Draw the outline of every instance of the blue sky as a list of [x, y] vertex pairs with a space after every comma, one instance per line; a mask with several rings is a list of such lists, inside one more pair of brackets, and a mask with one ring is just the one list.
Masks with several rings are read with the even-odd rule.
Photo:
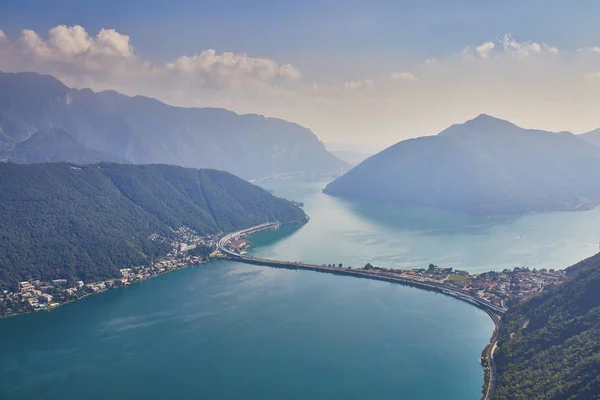
[[[112, 29], [123, 35], [127, 35], [137, 57], [157, 65], [212, 49], [218, 54], [226, 52], [273, 60], [279, 65], [290, 64], [301, 72], [304, 89], [312, 85], [358, 87], [344, 83], [371, 81], [362, 88], [378, 87], [378, 79], [395, 71], [408, 71], [418, 77], [420, 65], [427, 59], [449, 59], [469, 47], [474, 48], [486, 42], [495, 42], [497, 50], [503, 37], [508, 34], [517, 42], [544, 44], [560, 50], [562, 55], [600, 46], [600, 1], [585, 0], [573, 2], [554, 0], [489, 1], [483, 0], [359, 1], [347, 0], [286, 2], [278, 1], [200, 1], [184, 0], [166, 1], [148, 0], [144, 1], [2, 0], [0, 4], [0, 29], [15, 44], [23, 29], [31, 29], [45, 41], [49, 30], [58, 25], [82, 26], [92, 38], [102, 29]], [[314, 111], [290, 112], [291, 108], [273, 107], [259, 99], [245, 97], [245, 102], [225, 91], [208, 101], [185, 99], [174, 100], [156, 89], [147, 94], [181, 105], [221, 105], [215, 98], [223, 100], [223, 106], [242, 112], [256, 112], [288, 118], [321, 130], [334, 131], [333, 140], [343, 140], [342, 134], [348, 128], [336, 128], [322, 116], [315, 116]], [[400, 136], [413, 136], [443, 126], [451, 117], [444, 117], [436, 124], [425, 124], [423, 131], [416, 130], [417, 122], [411, 122], [405, 130], [397, 123], [391, 128], [382, 130], [382, 142], [388, 143], [395, 139], [393, 132], [401, 131]], [[510, 110], [502, 104], [484, 110], [468, 109], [457, 113], [456, 119], [464, 118], [479, 111], [495, 112], [530, 125], [537, 125], [543, 110], [534, 119]], [[569, 126], [566, 115], [550, 123], [542, 123], [544, 128], [585, 130], [600, 122], [590, 116]], [[567, 70], [590, 76], [600, 69], [600, 65], [588, 60], [585, 65], [564, 61], [560, 74]], [[94, 89], [113, 88], [109, 81], [99, 82], [96, 76], [77, 81], [68, 79], [66, 73], [59, 76], [77, 87], [87, 81]], [[138, 87], [124, 87], [115, 81], [115, 88], [132, 94]], [[31, 69], [58, 74], [45, 64], [43, 68], [38, 63]], [[335, 111], [338, 116], [353, 112], [348, 109]], [[391, 93], [381, 93], [379, 98], [389, 97]], [[386, 121], [393, 116], [376, 116]]]
[[208, 48], [224, 51], [243, 52], [300, 64], [304, 55], [334, 57], [361, 63], [364, 58], [376, 57], [388, 61], [428, 58], [510, 33], [515, 37], [533, 41], [550, 42], [559, 47], [586, 47], [595, 45], [600, 37], [600, 2], [593, 0], [571, 2], [562, 0], [493, 1], [475, 0], [367, 1], [342, 0], [322, 1], [307, 0], [295, 2], [255, 0], [247, 1], [142, 0], [138, 1], [24, 0], [3, 0], [0, 4], [0, 25], [7, 34], [16, 34], [25, 27], [41, 33], [59, 24], [80, 25], [93, 32], [109, 27], [128, 34], [140, 52], [150, 59], [164, 61], [182, 54], [189, 54]]

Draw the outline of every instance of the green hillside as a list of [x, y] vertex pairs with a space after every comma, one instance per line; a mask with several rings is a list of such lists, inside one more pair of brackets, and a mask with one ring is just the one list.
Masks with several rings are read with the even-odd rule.
[[240, 229], [270, 220], [278, 220], [285, 223], [299, 220], [304, 217], [303, 211], [288, 201], [274, 197], [264, 190], [225, 172], [210, 170], [199, 170], [163, 165], [140, 166], [113, 164], [78, 166], [64, 163], [21, 165], [0, 163], [0, 284], [0, 288], [16, 288], [17, 282], [27, 279], [49, 279], [72, 277], [90, 281], [112, 277], [123, 267], [145, 263], [151, 258], [166, 254], [171, 249], [169, 244], [148, 239], [153, 232], [168, 238], [173, 236], [172, 230], [186, 225], [200, 234], [215, 233]]
[[568, 281], [537, 297], [516, 306], [505, 314], [503, 327], [500, 333], [499, 349], [496, 354], [498, 377], [494, 400], [513, 400], [517, 399], [538, 400], [550, 400], [567, 399], [571, 400], [600, 399], [600, 253], [566, 270], [572, 276]]

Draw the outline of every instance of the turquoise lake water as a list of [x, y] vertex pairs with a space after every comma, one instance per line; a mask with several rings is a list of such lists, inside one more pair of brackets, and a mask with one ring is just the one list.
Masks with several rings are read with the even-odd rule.
[[524, 216], [476, 217], [422, 209], [399, 209], [383, 205], [364, 203], [354, 203], [322, 194], [321, 190], [328, 182], [321, 180], [272, 180], [260, 185], [282, 197], [304, 202], [305, 212], [312, 218], [309, 223], [276, 243], [272, 233], [259, 234], [255, 239], [257, 244], [267, 243], [271, 245], [252, 249], [253, 255], [321, 264], [340, 263], [351, 266], [363, 266], [368, 262], [376, 266], [402, 268], [425, 268], [431, 263], [441, 266], [467, 270], [475, 273], [524, 266], [532, 268], [565, 268], [598, 252], [600, 240], [600, 207], [593, 210], [580, 212], [557, 212], [534, 214]]
[[[483, 374], [478, 357], [492, 334], [493, 324], [484, 312], [468, 304], [443, 295], [387, 283], [302, 271], [283, 270], [223, 261], [187, 268], [123, 289], [113, 290], [46, 312], [0, 320], [0, 399], [129, 399], [133, 398], [308, 399], [479, 399]], [[382, 266], [421, 267], [431, 263], [476, 271], [524, 265], [535, 267], [564, 267], [595, 253], [600, 235], [600, 212], [552, 213], [513, 218], [477, 219], [424, 210], [401, 211], [350, 203], [321, 194], [325, 180], [269, 181], [261, 184], [284, 197], [304, 202], [311, 221], [301, 228], [256, 234], [251, 252], [262, 256], [358, 266], [368, 262]]]

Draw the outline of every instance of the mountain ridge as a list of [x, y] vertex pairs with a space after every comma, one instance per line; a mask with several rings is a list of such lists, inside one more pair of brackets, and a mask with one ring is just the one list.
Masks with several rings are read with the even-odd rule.
[[[327, 151], [324, 145], [311, 130], [295, 123], [254, 114], [238, 114], [232, 111], [216, 108], [186, 108], [169, 105], [153, 98], [142, 96], [127, 96], [114, 91], [95, 92], [89, 89], [71, 89], [52, 76], [32, 73], [0, 73], [0, 140], [4, 157], [11, 161], [11, 149], [37, 131], [53, 128], [63, 129], [87, 149], [99, 152], [110, 158], [102, 161], [122, 160], [126, 162], [141, 164], [169, 164], [195, 168], [209, 168], [225, 170], [248, 179], [257, 177], [311, 169], [341, 169], [347, 165]], [[27, 162], [26, 154], [22, 154], [19, 162]]]
[[30, 279], [78, 278], [87, 282], [116, 277], [120, 268], [143, 264], [170, 251], [170, 242], [154, 242], [148, 238], [154, 233], [171, 240], [173, 231], [185, 226], [202, 235], [238, 230], [271, 220], [287, 223], [302, 220], [305, 216], [304, 212], [289, 201], [277, 198], [266, 191], [227, 172], [207, 169], [200, 170], [166, 165], [132, 165], [108, 163], [81, 165], [66, 163], [21, 164], [0, 163], [0, 289], [8, 288], [15, 289], [18, 282]]
[[579, 135], [582, 139], [596, 146], [600, 147], [600, 128], [597, 129], [580, 135]]
[[37, 131], [22, 142], [15, 144], [13, 149], [8, 153], [12, 162], [19, 163], [25, 163], [63, 162], [82, 163], [117, 162], [125, 163], [125, 160], [106, 155], [98, 151], [90, 150], [81, 145], [78, 141], [65, 131], [59, 128], [52, 128]]
[[435, 135], [401, 141], [364, 161], [342, 176], [327, 185], [323, 193], [350, 199], [383, 202], [401, 205], [431, 207], [450, 211], [484, 215], [505, 214], [516, 214], [539, 211], [588, 209], [600, 203], [600, 184], [596, 178], [600, 171], [600, 150], [575, 135], [567, 132], [557, 133], [531, 129], [523, 129], [509, 122], [485, 115], [481, 115], [462, 124], [456, 124]]

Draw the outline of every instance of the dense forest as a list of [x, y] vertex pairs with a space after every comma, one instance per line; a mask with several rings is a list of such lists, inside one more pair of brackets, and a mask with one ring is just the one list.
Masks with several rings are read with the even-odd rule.
[[537, 297], [512, 307], [505, 315], [503, 327], [500, 332], [499, 348], [496, 355], [498, 377], [494, 400], [513, 400], [517, 399], [538, 400], [567, 399], [571, 400], [600, 399], [600, 253], [567, 269], [569, 280]]
[[168, 252], [171, 246], [163, 240], [149, 240], [150, 235], [156, 233], [165, 238], [173, 237], [173, 230], [185, 225], [202, 235], [240, 229], [270, 220], [278, 220], [284, 223], [300, 220], [305, 216], [302, 210], [286, 200], [277, 198], [260, 188], [223, 171], [188, 169], [174, 166], [102, 164], [79, 166], [65, 163], [20, 165], [0, 162], [0, 285], [0, 289], [16, 289], [18, 281], [30, 279], [76, 278], [91, 281], [113, 277], [122, 268], [145, 263]]

